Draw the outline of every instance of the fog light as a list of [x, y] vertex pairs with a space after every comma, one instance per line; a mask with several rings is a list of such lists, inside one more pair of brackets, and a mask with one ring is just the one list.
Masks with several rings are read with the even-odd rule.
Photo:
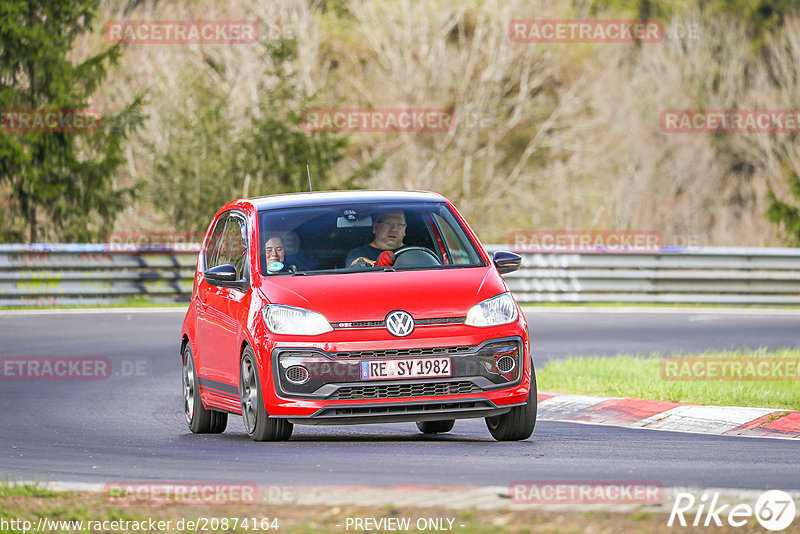
[[309, 373], [307, 368], [303, 366], [299, 365], [293, 365], [286, 369], [285, 374], [287, 381], [294, 384], [301, 385], [306, 383], [309, 379]]
[[507, 379], [511, 381], [516, 380], [518, 376], [517, 359], [518, 361], [518, 349], [513, 349], [501, 352], [496, 352], [493, 354], [494, 364], [494, 371], [502, 375]]
[[495, 365], [497, 369], [500, 373], [505, 374], [509, 373], [515, 369], [516, 365], [516, 361], [514, 357], [506, 354], [501, 356], [496, 360]]

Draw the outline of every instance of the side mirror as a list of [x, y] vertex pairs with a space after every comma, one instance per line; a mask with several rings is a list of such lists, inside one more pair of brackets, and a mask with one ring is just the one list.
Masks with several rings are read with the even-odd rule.
[[236, 268], [232, 265], [228, 264], [224, 264], [205, 270], [204, 277], [209, 284], [222, 287], [230, 287], [246, 291], [248, 285], [246, 280], [237, 280]]
[[497, 268], [500, 274], [506, 274], [518, 270], [521, 265], [522, 257], [514, 253], [506, 251], [498, 251], [493, 254], [493, 262]]

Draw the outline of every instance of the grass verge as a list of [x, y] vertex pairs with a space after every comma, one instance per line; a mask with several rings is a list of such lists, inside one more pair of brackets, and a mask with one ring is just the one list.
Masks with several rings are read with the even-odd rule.
[[[777, 408], [800, 410], [800, 350], [788, 349], [769, 351], [761, 349], [756, 351], [730, 351], [666, 356], [658, 354], [643, 356], [622, 355], [610, 357], [572, 357], [550, 361], [536, 373], [539, 390], [573, 394], [619, 397], [668, 401], [691, 404]], [[766, 378], [755, 380], [705, 378], [701, 373], [711, 368], [704, 364], [692, 368], [693, 362], [709, 360], [728, 364], [739, 363], [744, 370], [767, 360], [770, 365]], [[669, 372], [661, 360], [676, 358], [677, 375]], [[773, 371], [772, 361], [783, 362], [784, 380], [775, 379], [780, 375]], [[679, 358], [692, 360], [688, 367], [681, 365]]]

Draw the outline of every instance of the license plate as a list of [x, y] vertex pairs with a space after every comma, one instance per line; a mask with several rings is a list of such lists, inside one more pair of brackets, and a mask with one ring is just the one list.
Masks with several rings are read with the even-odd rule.
[[426, 377], [450, 377], [452, 373], [452, 364], [450, 358], [428, 358], [424, 359], [361, 361], [361, 380], [402, 379]]

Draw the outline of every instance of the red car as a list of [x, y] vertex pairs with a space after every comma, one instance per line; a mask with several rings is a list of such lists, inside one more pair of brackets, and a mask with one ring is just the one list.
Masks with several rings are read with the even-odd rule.
[[443, 196], [428, 192], [353, 191], [292, 194], [232, 201], [221, 209], [210, 223], [198, 261], [191, 302], [182, 327], [181, 353], [185, 418], [194, 433], [223, 433], [229, 414], [242, 414], [249, 436], [256, 441], [289, 439], [295, 424], [352, 424], [414, 421], [423, 433], [448, 432], [459, 418], [485, 418], [490, 434], [497, 440], [526, 440], [532, 433], [536, 419], [536, 390], [527, 323], [501, 275], [519, 269], [521, 258], [509, 252], [496, 252], [491, 259], [458, 211]]

